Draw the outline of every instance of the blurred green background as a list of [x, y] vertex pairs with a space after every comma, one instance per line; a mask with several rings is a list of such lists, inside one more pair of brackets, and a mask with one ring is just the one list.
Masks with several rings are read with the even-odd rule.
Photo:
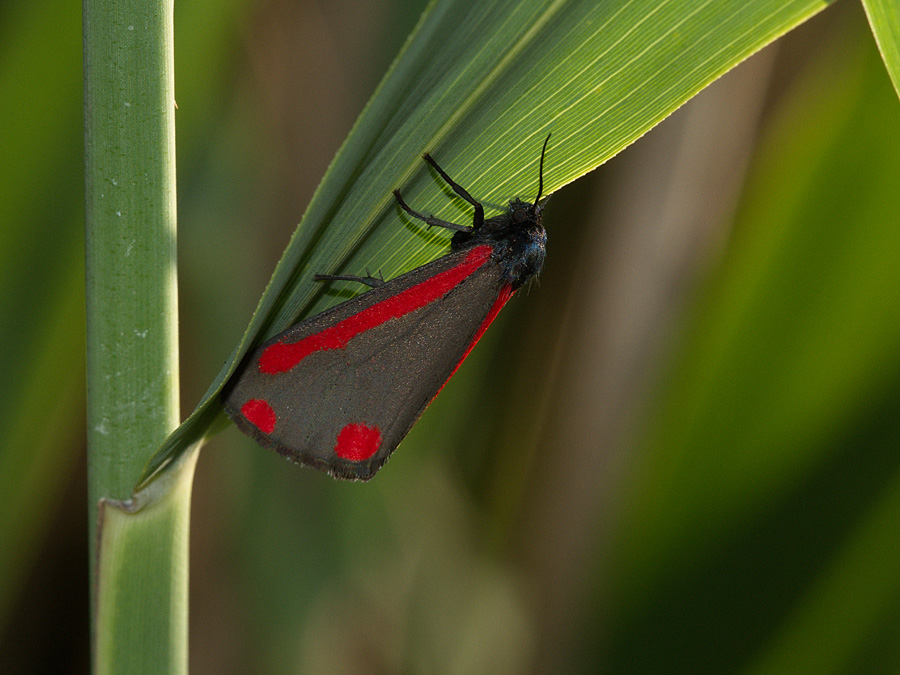
[[[539, 284], [518, 295], [379, 476], [369, 484], [344, 484], [288, 464], [229, 428], [201, 454], [195, 486], [191, 546], [191, 668], [197, 673], [380, 672], [876, 673], [900, 671], [900, 108], [858, 5], [846, 1], [830, 8], [738, 67], [603, 168], [559, 192], [548, 208], [549, 256]], [[5, 384], [0, 394], [0, 670], [5, 672], [88, 672], [87, 538], [83, 409], [83, 205], [80, 5], [50, 0], [43, 3], [0, 2], [0, 361]], [[320, 176], [424, 7], [422, 2], [186, 0], [175, 4], [182, 399], [189, 413], [236, 343]]]

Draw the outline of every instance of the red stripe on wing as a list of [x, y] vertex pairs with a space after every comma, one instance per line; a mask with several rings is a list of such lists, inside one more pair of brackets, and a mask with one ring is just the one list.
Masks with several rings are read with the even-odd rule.
[[510, 285], [505, 285], [501, 290], [496, 300], [476, 332], [472, 340], [464, 353], [452, 371], [436, 394], [432, 398], [436, 397], [459, 368], [491, 324], [505, 304], [512, 296], [514, 292]]
[[[393, 296], [364, 309], [342, 321], [319, 332], [294, 343], [278, 342], [265, 349], [259, 359], [259, 370], [264, 373], [275, 374], [287, 371], [294, 367], [310, 354], [319, 351], [344, 348], [351, 339], [394, 318], [400, 317], [433, 302], [446, 294], [488, 261], [493, 250], [488, 244], [473, 248], [461, 263]], [[476, 340], [484, 332], [481, 328]]]

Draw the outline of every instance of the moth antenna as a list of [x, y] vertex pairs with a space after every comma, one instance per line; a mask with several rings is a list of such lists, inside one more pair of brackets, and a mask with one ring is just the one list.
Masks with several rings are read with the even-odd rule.
[[551, 135], [549, 132], [543, 145], [542, 152], [540, 160], [539, 177], [539, 187], [537, 196], [534, 203], [536, 207], [539, 203], [542, 195], [543, 189], [543, 164], [548, 142]]

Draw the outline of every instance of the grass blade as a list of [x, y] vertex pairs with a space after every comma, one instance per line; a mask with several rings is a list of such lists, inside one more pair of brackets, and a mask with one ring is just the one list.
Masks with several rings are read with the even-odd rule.
[[868, 18], [870, 26], [895, 89], [900, 95], [900, 4], [889, 0], [863, 0], [862, 4]]

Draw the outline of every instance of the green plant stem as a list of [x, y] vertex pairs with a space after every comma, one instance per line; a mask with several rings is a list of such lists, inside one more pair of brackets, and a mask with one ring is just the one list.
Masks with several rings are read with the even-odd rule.
[[[164, 482], [168, 492], [158, 489], [141, 506], [149, 509], [155, 501], [169, 499], [167, 518], [155, 520], [153, 536], [162, 556], [128, 555], [128, 549], [147, 540], [126, 535], [131, 522], [139, 524], [135, 514], [119, 519], [116, 538], [96, 531], [101, 500], [127, 500], [146, 459], [179, 421], [178, 381], [173, 56], [172, 0], [83, 0], [85, 90], [87, 382], [90, 541], [99, 547], [91, 562], [95, 671], [100, 672], [148, 672], [164, 663], [165, 672], [186, 671], [187, 598], [177, 598], [159, 609], [158, 598], [187, 593], [187, 522], [193, 461], [181, 463], [179, 480]], [[153, 655], [128, 648], [134, 644], [152, 645]], [[111, 564], [111, 541], [116, 547], [116, 565]], [[103, 610], [118, 607], [113, 621]]]

